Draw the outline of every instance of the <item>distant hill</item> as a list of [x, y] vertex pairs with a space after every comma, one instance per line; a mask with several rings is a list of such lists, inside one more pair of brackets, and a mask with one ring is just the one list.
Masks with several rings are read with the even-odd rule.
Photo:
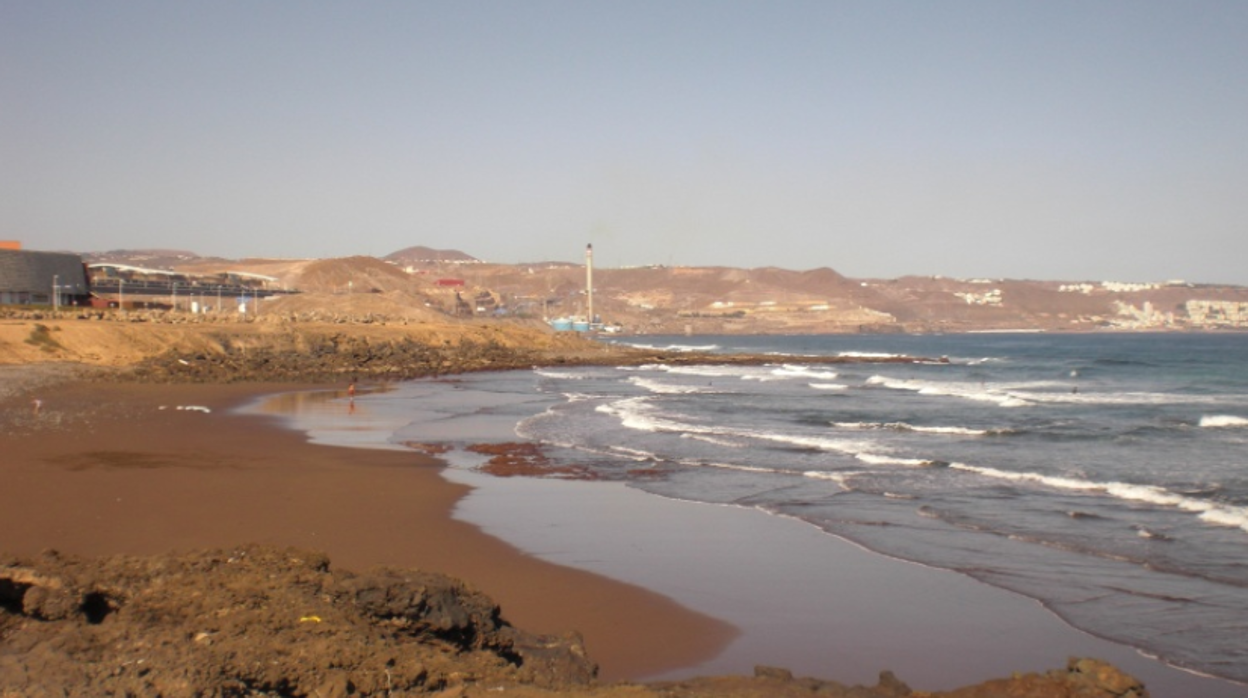
[[400, 265], [407, 265], [437, 263], [481, 263], [479, 259], [458, 250], [438, 250], [423, 246], [412, 246], [392, 253], [381, 259]]
[[[956, 332], [990, 330], [1079, 330], [1248, 329], [1248, 288], [1178, 282], [1056, 281], [951, 278], [938, 276], [873, 279], [850, 279], [828, 267], [799, 271], [777, 268], [677, 267], [663, 266], [595, 269], [593, 314], [604, 322], [634, 333], [668, 334], [870, 332]], [[276, 277], [286, 289], [304, 291], [305, 297], [285, 299], [291, 312], [308, 310], [423, 318], [441, 313], [461, 317], [485, 314], [534, 319], [582, 317], [590, 311], [583, 264], [565, 263], [489, 264], [461, 251], [412, 246], [379, 259], [363, 256], [327, 259], [226, 259], [201, 257], [189, 251], [159, 249], [102, 251], [83, 256], [88, 260], [201, 273], [244, 271]]]
[[294, 284], [301, 290], [364, 293], [409, 290], [413, 284], [411, 277], [393, 264], [367, 256], [326, 259], [311, 262], [302, 268]]

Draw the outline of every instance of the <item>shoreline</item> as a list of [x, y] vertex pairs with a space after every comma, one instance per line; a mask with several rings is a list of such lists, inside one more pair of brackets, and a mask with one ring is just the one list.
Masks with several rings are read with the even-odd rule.
[[6, 486], [0, 489], [0, 522], [4, 552], [31, 556], [47, 549], [88, 556], [154, 554], [257, 543], [325, 551], [336, 568], [358, 571], [376, 565], [411, 567], [452, 574], [495, 599], [507, 621], [527, 631], [548, 634], [580, 632], [603, 680], [625, 679], [686, 666], [717, 654], [736, 634], [730, 624], [689, 610], [657, 593], [595, 574], [545, 562], [452, 517], [451, 510], [470, 488], [444, 480], [441, 460], [412, 451], [365, 450], [308, 443], [304, 436], [262, 417], [235, 414], [231, 408], [267, 394], [325, 387], [282, 384], [200, 385], [65, 382], [40, 388], [41, 413], [34, 417], [24, 398], [12, 397], [0, 404], [9, 425], [2, 436]]
[[722, 654], [702, 663], [651, 676], [644, 680], [677, 680], [699, 675], [744, 674], [757, 664], [784, 666], [796, 674], [831, 677], [851, 683], [867, 684], [885, 667], [921, 690], [949, 690], [972, 683], [1007, 666], [1012, 671], [1040, 671], [1073, 655], [1101, 658], [1144, 682], [1154, 698], [1200, 695], [1204, 698], [1234, 698], [1248, 694], [1248, 687], [1170, 666], [1130, 647], [1075, 629], [1037, 601], [951, 571], [886, 556], [792, 518], [744, 508], [667, 499], [612, 482], [499, 477], [451, 469], [451, 479], [474, 487], [456, 509], [456, 515], [542, 559], [599, 573], [663, 593], [688, 607], [739, 626], [741, 634]]
[[[709, 505], [664, 498], [614, 482], [495, 476], [453, 466], [441, 474], [472, 489], [455, 507], [454, 515], [540, 559], [585, 570], [656, 591], [687, 607], [739, 627], [742, 633], [723, 653], [709, 660], [640, 678], [646, 680], [674, 680], [709, 674], [747, 674], [758, 664], [781, 666], [801, 674], [867, 684], [885, 667], [925, 690], [957, 688], [1004, 668], [1039, 671], [1072, 655], [1100, 657], [1145, 681], [1155, 696], [1197, 695], [1224, 698], [1244, 695], [1246, 687], [1172, 667], [1121, 644], [1077, 630], [1035, 600], [952, 572], [890, 557], [819, 530], [805, 522], [738, 507]], [[468, 439], [472, 443], [514, 440], [514, 414], [491, 401], [492, 392], [401, 390], [384, 398], [404, 399], [404, 413], [419, 423], [403, 431], [421, 442]], [[291, 429], [306, 430], [310, 437], [328, 444], [344, 436], [325, 415], [332, 402], [313, 407], [293, 400], [280, 401], [303, 409], [285, 412]], [[361, 433], [346, 434], [356, 446], [385, 447], [387, 410], [370, 414], [366, 397], [360, 399]], [[423, 412], [431, 402], [440, 406], [436, 418]], [[456, 450], [446, 454], [452, 463], [466, 455]], [[948, 642], [950, 631], [958, 633], [958, 642]]]
[[[0, 524], [6, 532], [4, 551], [32, 555], [49, 546], [83, 555], [146, 554], [257, 542], [326, 551], [335, 567], [358, 571], [375, 564], [420, 567], [461, 578], [499, 602], [504, 618], [524, 630], [542, 633], [581, 632], [604, 680], [663, 680], [715, 673], [747, 674], [755, 664], [774, 664], [807, 675], [869, 682], [878, 671], [889, 668], [924, 690], [972, 682], [1008, 671], [1044, 670], [1072, 654], [1097, 655], [1097, 646], [1110, 645], [1120, 652], [1102, 657], [1144, 680], [1155, 697], [1197, 695], [1220, 698], [1243, 695], [1244, 687], [1166, 667], [1127, 648], [1077, 632], [1032, 601], [951, 573], [897, 561], [809, 528], [802, 536], [871, 557], [876, 563], [911, 566], [916, 579], [942, 575], [1013, 597], [1002, 603], [1012, 614], [1029, 605], [1020, 623], [1034, 625], [1037, 613], [1065, 629], [1036, 645], [1045, 655], [1019, 653], [1017, 662], [982, 652], [996, 649], [991, 628], [984, 649], [948, 641], [950, 631], [962, 634], [933, 597], [919, 599], [928, 637], [919, 639], [913, 666], [896, 649], [909, 631], [867, 614], [839, 632], [853, 640], [831, 654], [818, 627], [792, 631], [806, 619], [790, 616], [769, 636], [758, 636], [730, 611], [742, 601], [725, 597], [701, 605], [666, 582], [583, 566], [532, 549], [514, 535], [524, 522], [504, 505], [536, 506], [539, 535], [549, 534], [549, 514], [572, 514], [572, 509], [541, 498], [564, 485], [598, 487], [604, 484], [492, 478], [492, 484], [447, 482], [445, 461], [416, 452], [315, 444], [274, 418], [240, 413], [239, 406], [266, 396], [303, 390], [346, 396], [340, 386], [275, 384], [187, 385], [69, 382], [40, 390], [52, 429], [7, 431], [0, 439], [6, 448], [7, 487], [0, 490]], [[643, 507], [680, 507], [672, 519], [642, 515], [644, 521], [677, 530], [709, 514], [739, 523], [751, 512], [723, 507], [702, 507], [632, 491], [625, 496], [656, 500]], [[609, 558], [630, 545], [596, 539], [587, 555]], [[706, 542], [695, 535], [676, 545], [676, 556], [687, 562]], [[782, 556], [791, 550], [792, 530], [757, 549]], [[530, 487], [546, 495], [497, 498], [494, 488]], [[752, 530], [805, 525], [752, 512], [771, 522], [746, 524]], [[570, 524], [581, 534], [605, 530], [583, 514]], [[494, 520], [457, 516], [484, 501]], [[821, 590], [836, 603], [855, 603], [843, 587]], [[24, 402], [0, 402], [6, 416], [26, 411]], [[1142, 661], [1179, 676], [1158, 680], [1158, 671], [1139, 671]], [[734, 556], [735, 565], [713, 575], [726, 579], [738, 575], [741, 558]], [[787, 563], [775, 560], [751, 566], [782, 571]], [[928, 654], [944, 645], [957, 650], [952, 658]], [[758, 598], [761, 583], [754, 579], [744, 598]], [[635, 569], [657, 569], [650, 557]], [[772, 613], [754, 608], [756, 620]], [[584, 559], [586, 548], [570, 554]]]

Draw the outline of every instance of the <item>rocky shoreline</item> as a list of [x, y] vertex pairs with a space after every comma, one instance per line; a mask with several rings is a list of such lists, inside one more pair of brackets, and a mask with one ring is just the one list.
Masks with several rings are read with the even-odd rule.
[[455, 344], [432, 345], [406, 338], [378, 341], [342, 333], [301, 338], [297, 341], [277, 339], [261, 345], [236, 346], [224, 341], [220, 351], [191, 353], [174, 350], [142, 361], [125, 376], [133, 380], [163, 382], [330, 382], [348, 380], [393, 381], [486, 371], [508, 370], [557, 365], [629, 365], [652, 364], [683, 365], [707, 364], [761, 365], [797, 360], [809, 363], [929, 363], [947, 361], [943, 358], [891, 356], [887, 357], [784, 357], [767, 354], [721, 355], [699, 352], [652, 351], [598, 344], [592, 351], [549, 351], [509, 346], [493, 341], [462, 339]]
[[1072, 659], [1065, 669], [1000, 679], [948, 692], [930, 693], [915, 691], [887, 670], [875, 686], [846, 686], [830, 680], [795, 677], [782, 668], [758, 667], [753, 677], [715, 677], [649, 684], [595, 682], [596, 669], [577, 633], [539, 636], [512, 627], [491, 599], [444, 574], [384, 567], [357, 574], [333, 569], [327, 556], [311, 551], [250, 545], [227, 549], [148, 557], [123, 556], [89, 559], [49, 551], [32, 559], [0, 555], [0, 696], [416, 696], [483, 696], [502, 692], [515, 696], [825, 696], [836, 698], [1075, 696], [1090, 698], [1141, 698], [1149, 694], [1138, 681], [1097, 660]]

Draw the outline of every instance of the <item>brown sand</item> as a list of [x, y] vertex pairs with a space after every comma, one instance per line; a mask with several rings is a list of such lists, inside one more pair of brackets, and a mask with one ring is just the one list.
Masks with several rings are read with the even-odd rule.
[[[41, 390], [42, 413], [36, 417], [9, 405], [0, 434], [0, 549], [28, 555], [50, 548], [83, 555], [149, 554], [253, 542], [324, 550], [338, 568], [361, 569], [377, 564], [417, 567], [459, 576], [498, 601], [511, 623], [536, 633], [581, 632], [605, 679], [644, 676], [704, 661], [723, 649], [737, 632], [730, 625], [690, 611], [663, 596], [600, 576], [540, 561], [450, 516], [452, 506], [468, 489], [443, 480], [438, 460], [415, 453], [316, 446], [264, 419], [231, 414], [227, 408], [269, 390], [264, 386], [181, 386], [74, 384]], [[177, 406], [207, 406], [213, 411], [179, 410]]]

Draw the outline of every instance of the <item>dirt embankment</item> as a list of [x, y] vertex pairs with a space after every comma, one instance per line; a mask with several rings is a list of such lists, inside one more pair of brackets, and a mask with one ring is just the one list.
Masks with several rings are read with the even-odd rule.
[[318, 381], [351, 379], [399, 379], [489, 369], [517, 368], [552, 362], [586, 360], [609, 352], [607, 348], [577, 336], [555, 333], [540, 323], [473, 321], [408, 322], [371, 316], [323, 318], [276, 316], [247, 321], [172, 313], [125, 314], [69, 311], [58, 313], [30, 313], [0, 318], [0, 364], [76, 363], [88, 366], [127, 369], [137, 379], [215, 382], [266, 380], [287, 381]]

